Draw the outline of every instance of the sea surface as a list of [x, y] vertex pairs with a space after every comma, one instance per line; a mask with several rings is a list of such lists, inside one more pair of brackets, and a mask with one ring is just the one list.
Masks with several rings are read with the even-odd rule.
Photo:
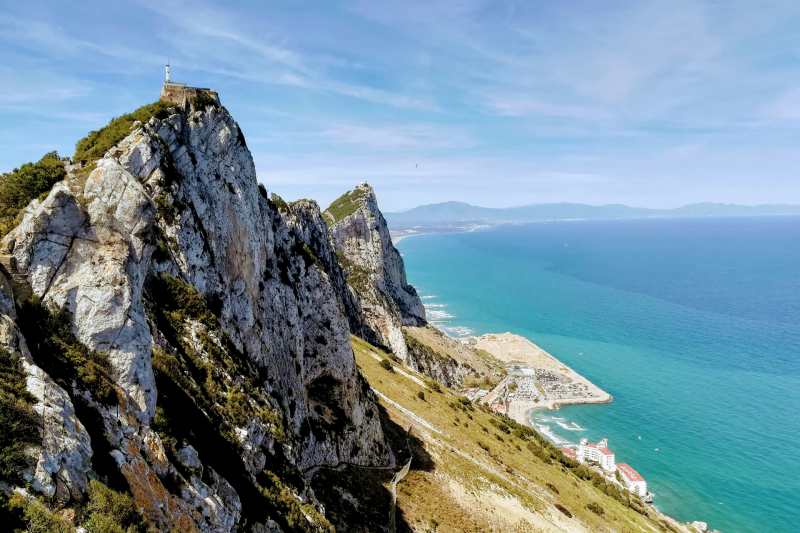
[[557, 443], [575, 443], [584, 436], [593, 442], [606, 437], [619, 462], [627, 462], [645, 477], [657, 508], [681, 522], [701, 520], [724, 533], [794, 533], [800, 531], [800, 360], [800, 217], [757, 217], [751, 218], [549, 222], [490, 228], [469, 233], [421, 235], [401, 240], [397, 246], [403, 255], [410, 284], [416, 286], [428, 309], [428, 317], [453, 335], [513, 332], [528, 338], [614, 396], [610, 404], [565, 407], [555, 412], [537, 410], [532, 416], [539, 429]]

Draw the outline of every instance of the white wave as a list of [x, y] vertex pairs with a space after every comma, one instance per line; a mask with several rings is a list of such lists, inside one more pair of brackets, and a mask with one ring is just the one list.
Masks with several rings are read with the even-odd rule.
[[543, 435], [548, 440], [556, 446], [561, 447], [572, 444], [570, 441], [560, 436], [553, 431], [549, 426], [542, 424], [536, 424], [536, 427], [539, 433]]
[[447, 304], [423, 304], [423, 305], [426, 309], [437, 308], [442, 308], [447, 307]]
[[425, 295], [427, 296], [422, 296], [419, 298], [424, 299], [432, 299], [437, 297], [434, 295]]
[[570, 424], [566, 424], [560, 420], [556, 420], [556, 423], [562, 428], [568, 431], [585, 431], [585, 429], [578, 426], [573, 422]]

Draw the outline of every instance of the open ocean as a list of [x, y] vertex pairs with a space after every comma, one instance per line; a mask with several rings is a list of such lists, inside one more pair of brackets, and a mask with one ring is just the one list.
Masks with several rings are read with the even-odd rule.
[[614, 396], [610, 404], [565, 407], [556, 412], [534, 411], [534, 421], [553, 441], [575, 443], [584, 436], [593, 442], [606, 437], [618, 460], [638, 470], [647, 482], [657, 508], [681, 522], [701, 520], [724, 533], [794, 533], [800, 531], [800, 385], [800, 217], [761, 217], [753, 218], [551, 222], [489, 228], [469, 233], [424, 235], [403, 239], [397, 246], [404, 258], [410, 284], [415, 285], [428, 308], [428, 319], [438, 318], [451, 334], [512, 332], [525, 336]]

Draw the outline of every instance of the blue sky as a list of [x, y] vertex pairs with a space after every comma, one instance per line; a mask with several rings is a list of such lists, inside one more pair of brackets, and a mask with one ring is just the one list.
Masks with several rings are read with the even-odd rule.
[[620, 203], [650, 207], [674, 207], [699, 201], [800, 204], [800, 149], [800, 2], [763, 0], [577, 1], [380, 0], [332, 2], [288, 1], [220, 3], [159, 1], [97, 2], [1, 2], [0, 29], [0, 170], [7, 171], [54, 149], [71, 156], [76, 141], [114, 117], [157, 99], [167, 55], [172, 63], [172, 79], [196, 86], [217, 86], [224, 104], [242, 127], [255, 160], [260, 182], [287, 199], [316, 198], [323, 206], [364, 179], [375, 187], [383, 210], [391, 211], [450, 199], [496, 207], [548, 202]]

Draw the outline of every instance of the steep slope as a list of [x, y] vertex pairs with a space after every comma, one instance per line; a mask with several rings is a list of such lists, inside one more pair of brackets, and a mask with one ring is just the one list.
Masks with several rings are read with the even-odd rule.
[[392, 243], [386, 222], [378, 207], [375, 193], [369, 185], [363, 183], [336, 200], [323, 214], [329, 228], [331, 240], [335, 248], [348, 282], [359, 305], [364, 324], [370, 329], [379, 344], [386, 347], [402, 360], [407, 360], [408, 354], [402, 331], [402, 326], [421, 326], [425, 324], [425, 311], [415, 289], [407, 283], [402, 257]]
[[[328, 235], [322, 220], [280, 212], [257, 183], [252, 159], [237, 123], [214, 101], [183, 109], [171, 108], [160, 118], [134, 124], [131, 133], [87, 169], [70, 166], [68, 179], [55, 185], [45, 199], [32, 202], [23, 213], [22, 222], [1, 241], [8, 276], [25, 280], [36, 297], [29, 303], [6, 289], [0, 338], [7, 350], [21, 358], [29, 375], [28, 387], [53, 423], [44, 425], [43, 445], [30, 453], [38, 457], [26, 476], [34, 481], [32, 489], [55, 495], [65, 503], [83, 499], [87, 479], [98, 477], [131, 494], [160, 531], [232, 531], [244, 526], [255, 531], [308, 531], [327, 527], [300, 472], [321, 466], [345, 463], [380, 466], [389, 461], [372, 393], [356, 369], [350, 344], [348, 306], [341, 296], [342, 273], [327, 239], [318, 239], [315, 254], [304, 248], [301, 234]], [[72, 350], [88, 354], [83, 359], [99, 361], [101, 389], [82, 379], [74, 360], [38, 338], [33, 320], [17, 321], [16, 310], [24, 308], [30, 317], [62, 317], [75, 338]], [[328, 257], [327, 269], [317, 265], [318, 257]], [[60, 377], [71, 372], [80, 378], [71, 382]], [[40, 367], [44, 361], [54, 373], [48, 376]]]
[[[694, 532], [641, 503], [638, 498], [606, 481], [589, 469], [566, 457], [534, 431], [476, 406], [445, 389], [435, 390], [425, 386], [424, 376], [411, 369], [392, 363], [388, 354], [354, 337], [353, 345], [359, 367], [380, 396], [389, 440], [397, 458], [395, 472], [411, 456], [411, 472], [397, 485], [398, 531], [558, 533], [599, 532]], [[382, 471], [353, 468], [325, 475], [328, 491], [318, 491], [338, 529], [341, 521], [347, 521], [346, 530], [355, 532], [382, 531], [385, 523], [376, 517], [358, 512], [368, 506], [391, 508], [386, 500], [393, 478]], [[358, 484], [372, 487], [369, 494], [350, 492]], [[352, 498], [342, 498], [341, 493], [351, 494]]]

